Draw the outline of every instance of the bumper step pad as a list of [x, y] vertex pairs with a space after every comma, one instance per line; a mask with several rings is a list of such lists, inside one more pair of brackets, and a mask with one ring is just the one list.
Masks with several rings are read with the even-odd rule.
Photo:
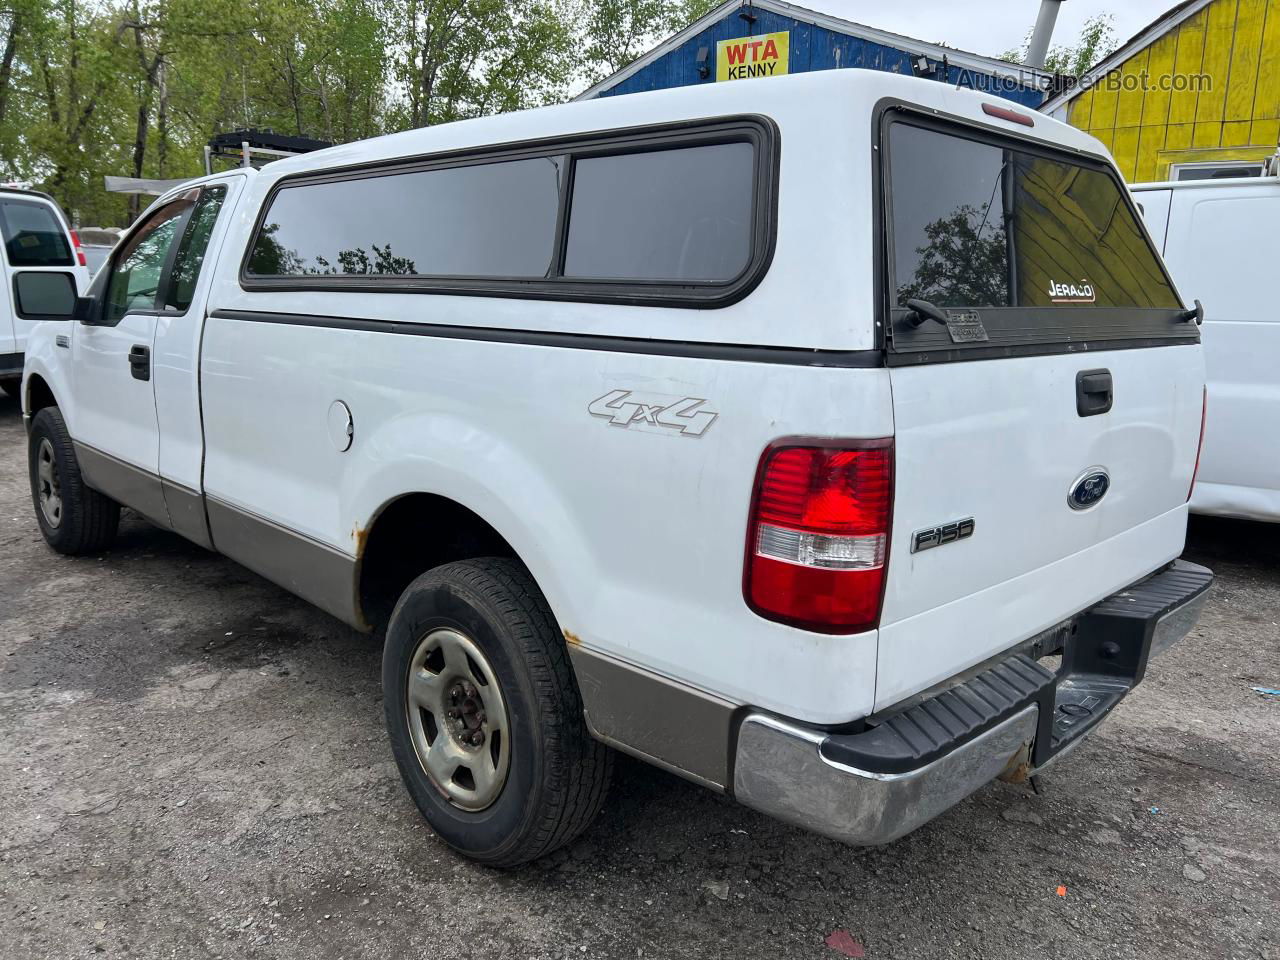
[[822, 755], [830, 761], [861, 769], [887, 773], [898, 773], [923, 766], [1003, 721], [1040, 698], [1043, 691], [1052, 687], [1056, 675], [1029, 657], [1019, 653], [960, 684], [887, 719], [878, 725], [860, 734], [830, 737], [822, 745]]
[[865, 771], [892, 775], [923, 767], [1034, 704], [1040, 708], [1032, 763], [1037, 768], [1095, 725], [1142, 679], [1150, 656], [1183, 635], [1199, 613], [1200, 602], [1214, 577], [1208, 569], [1180, 560], [1135, 585], [1112, 596], [1080, 614], [1065, 636], [1061, 665], [1056, 673], [1024, 653], [1015, 654], [961, 683], [908, 708], [857, 734], [831, 734], [819, 746], [825, 760]]
[[1040, 729], [1033, 764], [1039, 766], [1095, 726], [1144, 676], [1150, 657], [1181, 637], [1198, 616], [1201, 603], [1213, 579], [1211, 570], [1180, 560], [1143, 581], [1098, 603], [1080, 615], [1072, 638], [1065, 648], [1049, 730]]

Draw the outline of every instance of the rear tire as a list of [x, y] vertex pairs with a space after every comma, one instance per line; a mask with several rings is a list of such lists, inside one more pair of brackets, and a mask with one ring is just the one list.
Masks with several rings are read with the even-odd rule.
[[57, 407], [44, 407], [32, 419], [29, 441], [29, 476], [36, 517], [45, 540], [55, 551], [70, 555], [96, 553], [108, 548], [116, 536], [120, 515], [120, 505], [85, 485], [65, 423]]
[[603, 803], [612, 767], [612, 752], [590, 736], [567, 650], [546, 601], [527, 571], [513, 559], [486, 558], [449, 563], [421, 575], [405, 590], [391, 617], [384, 651], [383, 680], [386, 721], [393, 752], [403, 780], [424, 817], [440, 837], [462, 854], [493, 867], [511, 867], [536, 859], [570, 842], [588, 826]]

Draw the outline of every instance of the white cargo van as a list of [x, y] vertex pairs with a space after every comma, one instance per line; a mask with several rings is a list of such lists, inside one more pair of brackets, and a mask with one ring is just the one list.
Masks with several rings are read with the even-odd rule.
[[120, 243], [68, 323], [45, 323], [33, 335], [24, 390], [34, 508], [46, 540], [64, 553], [99, 552], [113, 537], [120, 504], [242, 563], [362, 630], [386, 629], [383, 677], [387, 728], [405, 785], [444, 840], [488, 864], [518, 864], [563, 844], [586, 826], [604, 798], [613, 746], [768, 813], [854, 844], [889, 842], [1001, 775], [1024, 777], [1077, 743], [1143, 676], [1149, 657], [1191, 628], [1212, 575], [1180, 560], [1203, 411], [1199, 327], [1178, 297], [1111, 162], [1097, 141], [1069, 127], [939, 83], [855, 69], [610, 98], [421, 129], [206, 178], [163, 196]]
[[76, 297], [88, 284], [86, 261], [75, 233], [69, 229], [61, 209], [48, 194], [0, 186], [0, 237], [3, 241], [3, 282], [0, 286], [0, 388], [16, 395], [22, 375], [25, 346], [30, 329], [43, 320], [67, 315]]
[[1207, 382], [1207, 405], [1203, 455], [1190, 508], [1196, 513], [1280, 522], [1280, 445], [1275, 439], [1280, 428], [1280, 314], [1249, 292], [1275, 269], [1277, 228], [1280, 223], [1280, 179], [1273, 173], [1262, 177], [1135, 184], [1132, 188], [1152, 234], [1180, 288], [1204, 301], [1203, 335]]

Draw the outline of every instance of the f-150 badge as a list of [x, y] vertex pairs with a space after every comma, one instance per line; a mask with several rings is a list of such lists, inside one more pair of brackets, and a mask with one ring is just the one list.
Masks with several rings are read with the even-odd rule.
[[704, 408], [706, 399], [619, 390], [613, 390], [588, 405], [588, 412], [594, 416], [607, 419], [610, 425], [670, 434], [673, 430], [683, 436], [701, 437], [718, 417], [718, 413]]

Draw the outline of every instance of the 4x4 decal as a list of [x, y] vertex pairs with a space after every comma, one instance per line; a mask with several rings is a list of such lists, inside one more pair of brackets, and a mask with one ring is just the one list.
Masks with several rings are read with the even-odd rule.
[[704, 399], [687, 397], [675, 398], [668, 395], [641, 393], [620, 389], [611, 391], [588, 405], [588, 412], [594, 416], [608, 419], [610, 425], [662, 432], [678, 431], [683, 436], [700, 437], [720, 415], [716, 412], [700, 408], [708, 402]]

